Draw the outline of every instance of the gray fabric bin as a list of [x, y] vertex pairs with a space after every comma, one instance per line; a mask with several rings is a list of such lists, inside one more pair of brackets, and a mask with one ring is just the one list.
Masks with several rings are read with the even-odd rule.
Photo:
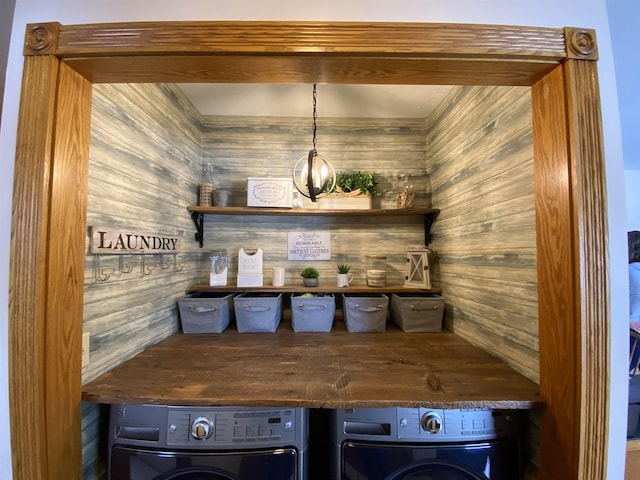
[[321, 294], [307, 297], [300, 295], [291, 297], [292, 322], [293, 331], [297, 332], [330, 332], [333, 324], [336, 308], [334, 295], [329, 294], [325, 295]]
[[234, 297], [235, 310], [237, 330], [241, 333], [258, 332], [267, 332], [271, 333], [276, 331], [282, 317], [282, 294], [270, 293], [243, 293]]
[[205, 293], [207, 294], [196, 294], [186, 297], [178, 299], [178, 303], [182, 330], [185, 334], [200, 333], [221, 333], [229, 326], [233, 310], [233, 294], [227, 294]]
[[440, 332], [442, 329], [442, 324], [444, 308], [444, 298], [436, 294], [392, 294], [390, 305], [391, 320], [404, 332]]
[[389, 297], [383, 294], [343, 294], [343, 317], [348, 331], [352, 333], [369, 332], [385, 332], [389, 301]]

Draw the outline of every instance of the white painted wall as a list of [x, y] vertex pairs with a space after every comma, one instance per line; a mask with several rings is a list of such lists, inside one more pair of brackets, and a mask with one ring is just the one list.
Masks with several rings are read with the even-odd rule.
[[640, 170], [625, 170], [624, 174], [625, 186], [626, 210], [627, 217], [626, 220], [626, 225], [627, 231], [636, 230], [640, 230]]
[[606, 0], [607, 5], [615, 63], [621, 124], [622, 145], [625, 170], [640, 170], [640, 137], [637, 133], [637, 125], [640, 120], [640, 96], [636, 87], [640, 84], [640, 70], [637, 64], [637, 53], [635, 47], [637, 33], [640, 28], [640, 3], [636, 0]]
[[[22, 44], [26, 23], [56, 21], [66, 24], [122, 21], [167, 20], [245, 20], [398, 21], [474, 23], [528, 25], [554, 27], [573, 26], [595, 28], [598, 35], [600, 58], [599, 65], [607, 172], [611, 271], [610, 276], [612, 308], [612, 345], [624, 345], [627, 341], [627, 310], [626, 237], [624, 183], [617, 95], [605, 0], [538, 0], [534, 2], [514, 2], [510, 0], [450, 0], [446, 1], [402, 0], [328, 0], [312, 4], [289, 0], [246, 0], [242, 2], [207, 2], [200, 0], [137, 0], [95, 0], [88, 2], [81, 0], [17, 0], [7, 71], [6, 87], [0, 137], [2, 173], [0, 177], [0, 428], [0, 446], [9, 444], [7, 397], [7, 341], [8, 275], [12, 178], [22, 65]], [[612, 402], [611, 433], [608, 478], [614, 480], [623, 478], [625, 446], [627, 386], [625, 373], [627, 359], [623, 348], [611, 348], [612, 382], [610, 387]], [[0, 478], [11, 478], [10, 455], [8, 449], [0, 447]]]

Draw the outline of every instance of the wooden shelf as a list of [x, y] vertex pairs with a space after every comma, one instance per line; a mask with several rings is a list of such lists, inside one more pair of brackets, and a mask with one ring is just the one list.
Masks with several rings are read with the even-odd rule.
[[204, 284], [200, 285], [193, 285], [187, 288], [186, 292], [249, 292], [304, 293], [380, 293], [388, 294], [393, 293], [404, 293], [423, 294], [427, 293], [442, 294], [442, 288], [423, 289], [414, 287], [405, 287], [402, 285], [391, 285], [384, 287], [377, 288], [362, 286], [338, 287], [334, 284], [330, 285], [325, 285], [321, 284], [317, 287], [306, 287], [302, 284], [290, 285], [286, 285], [282, 287], [273, 287], [268, 285], [261, 287], [214, 286]]
[[331, 333], [295, 333], [288, 320], [284, 320], [275, 333], [239, 333], [231, 326], [221, 334], [175, 334], [83, 386], [84, 401], [112, 404], [117, 403], [183, 405], [267, 406], [327, 408], [373, 407], [492, 408], [529, 409], [543, 406], [538, 385], [513, 370], [503, 362], [449, 332], [409, 334], [388, 323], [386, 333], [349, 333], [337, 317]]
[[291, 208], [233, 207], [186, 206], [188, 212], [189, 211], [196, 228], [195, 238], [202, 249], [204, 242], [204, 215], [246, 215], [269, 216], [324, 216], [328, 217], [345, 216], [424, 216], [425, 236], [425, 245], [429, 245], [431, 238], [430, 230], [441, 210], [429, 208], [393, 209], [348, 209], [335, 210]]
[[188, 212], [194, 212], [205, 215], [254, 215], [263, 216], [267, 215], [280, 216], [414, 216], [434, 214], [438, 215], [439, 209], [423, 208], [397, 209], [346, 209], [334, 210], [299, 208], [275, 208], [253, 207], [241, 207], [187, 206]]

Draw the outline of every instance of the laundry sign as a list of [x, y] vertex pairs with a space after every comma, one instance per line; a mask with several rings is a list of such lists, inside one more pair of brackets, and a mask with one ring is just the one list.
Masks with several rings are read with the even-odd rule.
[[133, 230], [116, 230], [108, 228], [92, 226], [91, 230], [90, 253], [95, 254], [161, 254], [166, 253], [170, 254], [177, 253], [179, 245], [179, 237], [165, 236], [165, 235], [141, 232]]
[[330, 231], [313, 231], [309, 232], [288, 232], [288, 260], [331, 260], [331, 252]]

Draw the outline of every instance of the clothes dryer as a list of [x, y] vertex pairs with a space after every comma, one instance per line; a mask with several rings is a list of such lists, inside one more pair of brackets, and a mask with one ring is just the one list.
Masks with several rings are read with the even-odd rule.
[[384, 408], [376, 409], [339, 409], [332, 413], [332, 475], [335, 480], [517, 480], [521, 478], [521, 457], [518, 430], [518, 412], [501, 410], [471, 409]]
[[304, 480], [306, 476], [308, 433], [308, 410], [300, 408], [191, 407], [151, 405], [113, 405], [111, 409], [109, 431], [109, 479], [114, 480]]

